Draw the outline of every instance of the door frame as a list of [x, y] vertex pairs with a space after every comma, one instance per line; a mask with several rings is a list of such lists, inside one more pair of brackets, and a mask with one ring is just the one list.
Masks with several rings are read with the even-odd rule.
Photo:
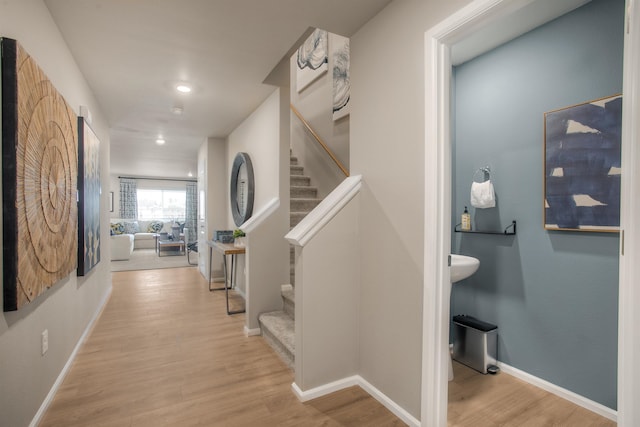
[[[447, 426], [448, 382], [448, 350], [450, 287], [448, 258], [451, 248], [451, 145], [450, 136], [451, 76], [452, 70], [451, 47], [461, 40], [502, 18], [538, 0], [476, 0], [425, 33], [425, 205], [423, 339], [421, 426]], [[636, 220], [640, 208], [640, 197], [634, 197], [640, 190], [640, 146], [640, 121], [631, 116], [640, 114], [640, 8], [637, 4], [640, 0], [626, 0], [623, 81], [622, 174], [620, 257], [619, 270], [618, 355], [618, 395], [617, 422], [620, 427], [640, 425], [640, 395], [640, 335], [636, 332], [640, 319], [640, 288], [633, 285], [640, 266], [640, 221]]]

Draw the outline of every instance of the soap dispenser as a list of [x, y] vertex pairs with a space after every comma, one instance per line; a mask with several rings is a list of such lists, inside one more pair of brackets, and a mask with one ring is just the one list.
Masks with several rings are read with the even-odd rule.
[[465, 206], [464, 211], [461, 216], [461, 230], [464, 231], [471, 231], [471, 218], [467, 208], [467, 206]]

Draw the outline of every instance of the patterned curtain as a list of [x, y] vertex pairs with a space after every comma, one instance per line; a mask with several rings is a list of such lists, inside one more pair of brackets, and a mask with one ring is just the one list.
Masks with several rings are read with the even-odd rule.
[[137, 219], [138, 215], [137, 204], [137, 184], [135, 179], [121, 178], [120, 181], [120, 217], [123, 219]]
[[197, 183], [193, 182], [188, 182], [186, 185], [186, 209], [185, 228], [188, 228], [189, 231], [188, 242], [194, 242], [197, 238], [196, 226], [197, 224], [197, 204], [198, 198], [197, 187]]

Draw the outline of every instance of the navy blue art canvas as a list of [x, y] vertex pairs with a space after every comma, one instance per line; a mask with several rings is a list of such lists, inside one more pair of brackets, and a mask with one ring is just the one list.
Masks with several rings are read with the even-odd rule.
[[545, 228], [551, 230], [604, 231], [618, 231], [620, 223], [621, 145], [622, 95], [617, 95], [546, 113], [545, 114]]
[[77, 276], [85, 276], [100, 262], [100, 196], [101, 192], [100, 181], [99, 152], [99, 141], [96, 135], [87, 123], [83, 117], [78, 117], [78, 241], [78, 257]]

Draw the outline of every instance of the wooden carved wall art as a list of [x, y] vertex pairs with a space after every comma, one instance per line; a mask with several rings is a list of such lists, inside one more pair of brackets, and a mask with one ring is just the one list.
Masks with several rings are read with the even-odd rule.
[[2, 38], [2, 159], [3, 175], [3, 270], [4, 311], [17, 310], [32, 301], [53, 285], [76, 269], [77, 239], [77, 117], [35, 62], [15, 40]]
[[78, 251], [78, 261], [77, 276], [84, 276], [100, 262], [100, 179], [99, 156], [99, 140], [83, 117], [78, 117]]

